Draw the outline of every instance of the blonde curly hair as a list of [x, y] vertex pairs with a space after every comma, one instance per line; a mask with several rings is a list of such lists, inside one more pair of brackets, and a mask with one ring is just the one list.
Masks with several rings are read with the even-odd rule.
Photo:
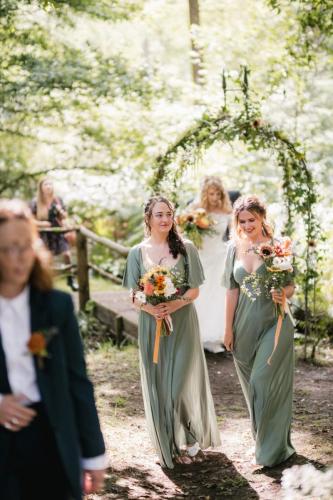
[[208, 191], [211, 187], [217, 189], [220, 193], [220, 200], [219, 207], [223, 212], [228, 213], [232, 213], [232, 207], [230, 199], [228, 193], [224, 187], [221, 179], [217, 176], [206, 176], [203, 181], [201, 189], [200, 198], [200, 207], [201, 207], [208, 211], [209, 209], [208, 195]]

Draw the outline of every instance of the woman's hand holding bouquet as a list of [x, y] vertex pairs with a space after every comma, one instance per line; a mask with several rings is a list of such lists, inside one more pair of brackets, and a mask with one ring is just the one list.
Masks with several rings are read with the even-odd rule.
[[180, 303], [175, 299], [179, 299], [181, 295], [181, 287], [185, 285], [180, 275], [171, 271], [165, 267], [157, 266], [147, 272], [140, 280], [137, 289], [131, 291], [133, 300], [139, 304], [141, 309], [144, 304], [146, 312], [154, 316], [156, 320], [156, 327], [153, 363], [158, 363], [159, 344], [161, 335], [171, 335], [173, 328], [171, 314], [180, 308]]

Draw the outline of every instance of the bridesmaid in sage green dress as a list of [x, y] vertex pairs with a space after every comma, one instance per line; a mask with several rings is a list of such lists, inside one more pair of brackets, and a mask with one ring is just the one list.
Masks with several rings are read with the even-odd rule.
[[[277, 290], [271, 290], [271, 297], [266, 296], [264, 289], [254, 301], [240, 290], [243, 280], [251, 273], [262, 273], [264, 269], [263, 260], [251, 250], [262, 242], [271, 242], [273, 237], [272, 230], [266, 221], [266, 208], [256, 196], [241, 197], [235, 203], [233, 212], [234, 224], [234, 241], [230, 242], [227, 254], [225, 271], [222, 284], [227, 288], [226, 305], [226, 326], [224, 343], [227, 349], [232, 351], [237, 372], [250, 414], [253, 436], [255, 440], [255, 460], [257, 464], [271, 467], [284, 461], [296, 452], [290, 442], [290, 432], [292, 411], [294, 359], [293, 336], [293, 326], [288, 314], [284, 318], [278, 344], [269, 365], [267, 361], [273, 351], [274, 338], [277, 322], [274, 302], [282, 304], [282, 292]], [[295, 286], [291, 283], [284, 288], [287, 298], [291, 297]]]
[[[221, 445], [205, 359], [200, 339], [197, 315], [193, 302], [198, 295], [200, 286], [204, 280], [203, 270], [196, 249], [191, 242], [183, 242], [176, 230], [173, 207], [167, 199], [159, 196], [150, 199], [145, 208], [145, 222], [148, 238], [131, 249], [127, 261], [123, 283], [128, 289], [137, 287], [139, 280], [148, 270], [157, 265], [162, 265], [182, 274], [187, 284], [182, 291], [182, 296], [178, 299], [156, 306], [140, 303], [136, 299], [135, 304], [139, 309], [139, 345], [141, 380], [144, 404], [149, 433], [157, 452], [162, 466], [172, 469], [175, 462], [189, 463], [203, 458], [200, 449]], [[161, 337], [158, 364], [153, 364], [153, 355], [156, 323], [156, 319], [161, 319], [169, 314], [172, 316], [173, 334]], [[182, 447], [187, 447], [187, 454], [181, 454]]]

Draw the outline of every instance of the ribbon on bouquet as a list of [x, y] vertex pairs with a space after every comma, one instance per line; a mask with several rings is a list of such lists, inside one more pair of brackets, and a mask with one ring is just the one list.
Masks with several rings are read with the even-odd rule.
[[295, 326], [295, 322], [293, 317], [292, 316], [286, 296], [285, 290], [282, 289], [282, 300], [281, 309], [279, 314], [276, 328], [274, 336], [274, 345], [273, 350], [267, 361], [267, 365], [271, 365], [271, 361], [274, 353], [278, 345], [280, 335], [282, 326], [282, 323], [286, 313], [289, 317], [293, 325], [294, 326]]
[[157, 319], [156, 321], [155, 340], [154, 345], [153, 360], [154, 364], [158, 364], [159, 352], [160, 339], [162, 331], [163, 326], [164, 327], [165, 333], [166, 336], [170, 336], [173, 331], [172, 317], [169, 315], [162, 319]]

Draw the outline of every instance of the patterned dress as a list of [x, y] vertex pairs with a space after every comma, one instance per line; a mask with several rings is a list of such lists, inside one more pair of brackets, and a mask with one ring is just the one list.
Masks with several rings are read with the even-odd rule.
[[[69, 244], [63, 234], [49, 233], [41, 232], [40, 235], [46, 246], [54, 255], [58, 255], [63, 253], [69, 250]], [[52, 202], [49, 208], [47, 221], [51, 223], [51, 227], [62, 227], [57, 216], [57, 205], [60, 204], [62, 209], [65, 210], [65, 206], [61, 198], [58, 198]], [[33, 200], [31, 204], [31, 210], [34, 215], [37, 216], [37, 201]]]

